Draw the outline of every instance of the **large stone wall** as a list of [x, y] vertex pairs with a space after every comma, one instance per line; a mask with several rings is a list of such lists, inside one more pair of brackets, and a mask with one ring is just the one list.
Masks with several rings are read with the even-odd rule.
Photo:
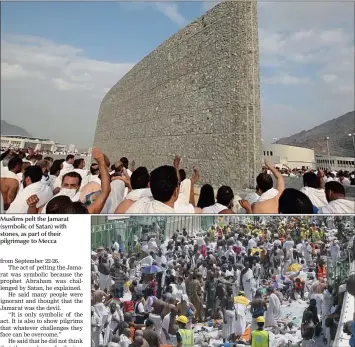
[[113, 160], [117, 160], [122, 156], [127, 156], [131, 160], [135, 160], [138, 166], [146, 166], [151, 169], [163, 164], [171, 164], [175, 154], [183, 156], [183, 167], [189, 171], [195, 166], [200, 169], [202, 179], [201, 183], [209, 183], [216, 187], [226, 183], [236, 189], [255, 186], [255, 178], [261, 166], [261, 131], [258, 39], [256, 2], [236, 2], [222, 2], [166, 41], [131, 69], [106, 95], [101, 104], [95, 137], [95, 145], [100, 147]]

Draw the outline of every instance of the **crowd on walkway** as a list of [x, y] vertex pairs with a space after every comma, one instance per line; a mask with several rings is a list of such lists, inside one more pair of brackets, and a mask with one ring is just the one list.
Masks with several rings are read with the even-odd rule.
[[[195, 194], [196, 185], [200, 180], [199, 170], [195, 169], [190, 177], [181, 166], [181, 157], [175, 157], [172, 165], [161, 166], [149, 172], [146, 167], [136, 167], [133, 161], [130, 166], [127, 158], [123, 157], [112, 165], [105, 154], [95, 147], [91, 155], [95, 161], [88, 170], [84, 169], [86, 165], [84, 158], [75, 159], [74, 155], [67, 155], [66, 159], [54, 160], [50, 157], [44, 157], [40, 154], [3, 152], [0, 160], [7, 158], [7, 166], [1, 166], [1, 212], [14, 213], [66, 213], [91, 213], [122, 214], [143, 213], [147, 214], [184, 213], [232, 214], [237, 213], [260, 214], [346, 214], [355, 213], [355, 202], [347, 199], [344, 186], [349, 180], [339, 171], [337, 180], [320, 170], [316, 172], [311, 170], [302, 173], [304, 187], [300, 190], [285, 187], [284, 176], [288, 174], [274, 167], [267, 161], [255, 181], [256, 188], [243, 199], [234, 193], [232, 187], [220, 186], [216, 193], [210, 184], [201, 185], [197, 200]], [[274, 180], [278, 182], [274, 189]]]
[[92, 252], [92, 347], [116, 347], [139, 346], [151, 347], [174, 346], [182, 347], [250, 345], [254, 347], [291, 346], [321, 346], [336, 347], [333, 343], [338, 326], [346, 284], [336, 282], [334, 269], [351, 259], [354, 248], [354, 224], [344, 225], [343, 217], [236, 217], [231, 225], [229, 217], [219, 216], [209, 230], [193, 233], [185, 229], [176, 231], [172, 237], [164, 241], [164, 231], [157, 228], [148, 241], [142, 242], [139, 235], [135, 236], [132, 249], [125, 253], [122, 239], [114, 240], [109, 247], [99, 247]]

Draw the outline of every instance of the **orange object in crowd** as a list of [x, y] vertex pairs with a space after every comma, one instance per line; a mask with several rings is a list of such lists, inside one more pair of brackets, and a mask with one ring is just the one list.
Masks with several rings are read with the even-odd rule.
[[325, 279], [326, 277], [326, 267], [324, 264], [323, 266], [317, 265], [317, 279], [320, 280], [318, 279], [323, 278]]
[[298, 289], [302, 289], [304, 286], [305, 285], [305, 281], [303, 279], [299, 282], [294, 282], [295, 288]]
[[245, 331], [243, 335], [242, 334], [242, 339], [245, 341], [250, 341], [251, 337], [251, 327], [248, 327]]
[[135, 328], [131, 326], [130, 328], [129, 326], [129, 328], [131, 332], [131, 337], [130, 338], [131, 342], [133, 342], [135, 334]]

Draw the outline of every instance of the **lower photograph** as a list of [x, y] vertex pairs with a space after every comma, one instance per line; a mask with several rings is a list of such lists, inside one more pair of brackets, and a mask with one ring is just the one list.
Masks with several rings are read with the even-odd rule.
[[241, 346], [264, 347], [340, 347], [353, 346], [355, 322], [355, 239], [355, 216], [229, 216], [225, 215], [209, 216], [188, 215], [174, 216], [101, 216], [91, 216], [91, 347], [223, 347]]

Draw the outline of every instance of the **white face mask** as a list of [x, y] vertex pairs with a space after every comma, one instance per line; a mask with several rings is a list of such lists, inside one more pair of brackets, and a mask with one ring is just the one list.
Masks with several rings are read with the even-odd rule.
[[77, 190], [75, 189], [62, 188], [60, 192], [62, 196], [63, 195], [67, 196], [71, 199], [73, 199], [73, 197], [77, 194]]

